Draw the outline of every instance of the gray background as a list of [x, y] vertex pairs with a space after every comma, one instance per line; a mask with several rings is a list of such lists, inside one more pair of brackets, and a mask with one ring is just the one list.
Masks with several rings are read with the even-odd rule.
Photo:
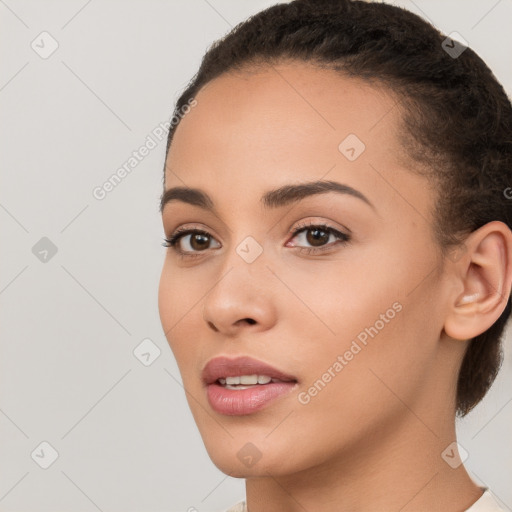
[[[157, 305], [157, 286], [165, 250], [161, 245], [163, 234], [158, 209], [165, 144], [164, 139], [101, 201], [92, 195], [124, 162], [170, 117], [175, 99], [196, 71], [206, 47], [240, 21], [274, 2], [261, 0], [127, 1], [78, 1], [0, 0], [0, 83], [2, 184], [0, 188], [1, 253], [0, 298], [1, 353], [0, 362], [0, 511], [151, 511], [221, 511], [244, 496], [244, 481], [226, 477], [209, 460], [186, 402], [178, 371], [160, 326]], [[470, 454], [466, 464], [476, 482], [490, 486], [507, 510], [512, 510], [512, 402], [512, 356], [509, 336], [503, 371], [484, 402], [458, 426], [459, 441]], [[395, 2], [427, 18], [447, 34], [457, 30], [486, 61], [510, 94], [512, 88], [511, 35], [512, 0], [490, 1], [401, 1]], [[134, 356], [133, 350], [146, 338], [151, 349], [147, 367]], [[44, 440], [56, 449], [58, 457], [47, 470], [39, 466], [51, 461], [50, 449], [40, 445]], [[51, 49], [52, 40], [41, 32], [47, 31], [59, 46], [47, 59], [39, 55]], [[51, 253], [46, 236], [58, 250]]]

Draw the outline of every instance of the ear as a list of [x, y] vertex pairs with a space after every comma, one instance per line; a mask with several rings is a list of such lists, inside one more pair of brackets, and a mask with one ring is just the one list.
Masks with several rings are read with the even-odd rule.
[[470, 339], [481, 334], [494, 324], [506, 307], [510, 295], [512, 284], [512, 232], [507, 225], [499, 221], [492, 221], [473, 232], [468, 236], [464, 243], [466, 250], [453, 265], [453, 271], [456, 277], [456, 284], [451, 302], [451, 307], [445, 320], [444, 331], [452, 338], [462, 340]]

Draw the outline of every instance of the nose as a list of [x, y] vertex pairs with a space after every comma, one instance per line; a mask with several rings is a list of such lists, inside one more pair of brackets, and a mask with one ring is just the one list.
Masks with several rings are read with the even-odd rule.
[[[234, 322], [234, 325], [238, 325], [238, 324], [242, 325], [244, 325], [242, 324], [253, 325], [259, 322], [253, 318], [249, 317], [245, 318], [242, 318]], [[216, 326], [212, 321], [207, 319], [205, 313], [205, 309], [203, 305], [203, 319], [210, 328], [215, 332], [220, 332], [220, 329], [216, 327]], [[223, 329], [222, 328], [223, 332], [224, 332], [228, 331], [224, 328]], [[221, 325], [221, 322], [217, 321], [218, 324]]]
[[222, 274], [204, 298], [202, 310], [203, 320], [211, 330], [229, 337], [234, 337], [249, 329], [253, 332], [263, 331], [272, 327], [276, 321], [277, 306], [276, 301], [275, 277], [267, 267], [263, 254], [256, 260], [250, 263], [246, 262], [233, 250], [233, 254], [228, 257], [222, 268]]

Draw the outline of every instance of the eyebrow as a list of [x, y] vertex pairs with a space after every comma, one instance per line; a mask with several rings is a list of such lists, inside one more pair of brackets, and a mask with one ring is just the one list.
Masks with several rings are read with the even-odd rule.
[[[355, 197], [363, 201], [375, 210], [375, 206], [359, 191], [347, 185], [332, 181], [322, 181], [324, 180], [297, 184], [289, 184], [266, 192], [261, 198], [261, 202], [265, 208], [279, 208], [298, 201], [310, 196], [332, 192], [334, 192]], [[162, 193], [160, 201], [160, 212], [163, 212], [165, 205], [173, 201], [180, 201], [192, 205], [197, 206], [211, 212], [216, 213], [214, 203], [210, 196], [205, 192], [197, 188], [183, 187], [175, 187], [167, 190]]]

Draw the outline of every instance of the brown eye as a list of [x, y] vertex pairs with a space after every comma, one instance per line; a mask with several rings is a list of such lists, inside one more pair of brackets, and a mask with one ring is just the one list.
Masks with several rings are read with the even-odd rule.
[[[293, 233], [294, 235], [293, 240], [297, 239], [299, 241], [291, 245], [301, 251], [306, 251], [309, 253], [314, 253], [317, 251], [327, 250], [340, 243], [346, 243], [350, 240], [350, 236], [337, 230], [334, 228], [327, 225], [312, 225], [303, 225], [296, 228]], [[328, 243], [331, 238], [332, 243]]]
[[[210, 244], [214, 239], [208, 232], [194, 229], [187, 229], [183, 230], [179, 230], [168, 239], [165, 239], [164, 246], [173, 248], [176, 252], [184, 254], [191, 253], [203, 252], [207, 249], [209, 249]], [[220, 247], [217, 241], [217, 247]]]
[[209, 235], [205, 235], [201, 233], [196, 233], [198, 234], [190, 234], [189, 236], [191, 237], [189, 243], [193, 250], [197, 250], [200, 251], [205, 249], [208, 248], [209, 243], [210, 239]]
[[[294, 230], [292, 240], [298, 239], [300, 243], [288, 244], [287, 242], [286, 246], [295, 248], [300, 252], [305, 251], [309, 254], [319, 253], [325, 250], [330, 250], [336, 245], [348, 243], [352, 238], [348, 235], [341, 232], [334, 228], [327, 225], [316, 225], [312, 224], [299, 226]], [[221, 247], [221, 244], [214, 239], [208, 232], [202, 230], [185, 228], [179, 229], [168, 239], [164, 239], [164, 246], [172, 248], [176, 253], [182, 257], [189, 257], [200, 256], [200, 253], [205, 253], [208, 249]], [[331, 244], [327, 242], [332, 238]], [[212, 242], [217, 245], [211, 246]]]
[[320, 229], [316, 228], [311, 228], [306, 231], [307, 233], [306, 238], [307, 242], [313, 246], [320, 246], [328, 242], [330, 234], [326, 231]]

